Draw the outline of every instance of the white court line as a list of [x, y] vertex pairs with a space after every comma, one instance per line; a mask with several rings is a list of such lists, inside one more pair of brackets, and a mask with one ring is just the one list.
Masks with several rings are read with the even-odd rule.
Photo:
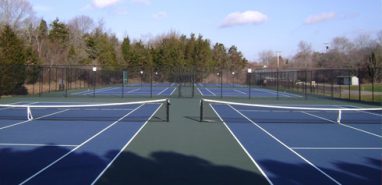
[[216, 94], [212, 92], [212, 91], [207, 88], [205, 88], [208, 92], [214, 96], [216, 96]]
[[25, 143], [0, 143], [0, 146], [28, 146], [45, 147], [75, 147], [78, 145], [74, 145], [58, 144], [41, 144]]
[[6, 126], [2, 127], [0, 127], [0, 131], [1, 130], [12, 127], [25, 123], [30, 122], [34, 120], [36, 120], [51, 116], [57, 114], [70, 110], [71, 109], [67, 109], [59, 111], [46, 115], [33, 119], [20, 122]]
[[[265, 112], [270, 113], [274, 112], [279, 113], [294, 112], [298, 112], [296, 111], [280, 110], [262, 110], [260, 109], [254, 110], [238, 109], [240, 112]], [[297, 111], [300, 112], [302, 111]]]
[[93, 108], [94, 109], [90, 108], [88, 109], [70, 109], [73, 110], [80, 110], [95, 111], [130, 111], [134, 109], [132, 108], [99, 108], [101, 109]]
[[234, 89], [234, 91], [245, 95], [248, 94], [244, 92], [239, 90]]
[[137, 88], [126, 92], [127, 94], [130, 93], [135, 92], [141, 90], [141, 88]]
[[201, 91], [199, 87], [197, 89], [202, 96], [205, 96]]
[[334, 121], [320, 116], [313, 114], [302, 111], [302, 113], [309, 115], [313, 117], [314, 117], [327, 121], [337, 124], [341, 125], [342, 126], [356, 130], [367, 134], [381, 138], [382, 138], [382, 136], [380, 135], [369, 132], [362, 129], [361, 129], [347, 125], [340, 123], [338, 123]]
[[145, 126], [152, 118], [163, 105], [164, 104], [160, 104], [160, 105], [148, 119], [139, 129], [132, 137], [123, 147], [119, 152], [109, 163], [103, 170], [96, 178], [91, 184], [92, 185], [94, 185], [102, 176], [112, 164], [120, 155], [135, 138]]
[[164, 92], [170, 88], [168, 87], [166, 88], [160, 92], [156, 94], [159, 95], [160, 95]]
[[382, 150], [382, 147], [291, 147], [292, 149], [299, 150]]
[[[97, 89], [96, 88], [95, 93], [98, 93], [108, 91], [115, 89], [121, 88], [119, 87], [109, 87], [107, 88]], [[94, 90], [89, 90], [91, 91], [84, 91], [76, 93], [72, 93], [72, 95], [86, 95], [94, 93]]]
[[[279, 92], [279, 95], [287, 97], [302, 97], [302, 96], [294, 94], [283, 92]], [[258, 91], [266, 93], [277, 94], [277, 92], [273, 90], [267, 90], [255, 88], [252, 90], [257, 91]]]
[[170, 96], [175, 92], [176, 88], [176, 86], [170, 94]]
[[214, 107], [211, 104], [209, 105], [215, 113], [223, 123], [233, 137], [246, 154], [254, 164], [259, 170], [260, 172], [266, 179], [270, 185], [273, 185], [272, 181], [269, 178], [256, 161], [250, 154], [244, 146], [236, 136], [231, 130], [222, 118], [217, 112]]
[[265, 129], [260, 126], [255, 122], [253, 121], [243, 114], [230, 105], [227, 105], [230, 107], [238, 113], [249, 121], [254, 125], [257, 127], [272, 138], [289, 150], [300, 158], [308, 164], [314, 168], [322, 174], [324, 175], [337, 184], [342, 184], [328, 174], [326, 173], [318, 167], [311, 162], [305, 158], [300, 154], [287, 145], [279, 139], [273, 135]]
[[142, 104], [132, 111], [126, 114], [120, 118], [116, 121], [111, 124], [94, 135], [82, 143], [65, 154], [48, 165], [31, 176], [19, 184], [21, 185], [26, 183], [49, 168], [63, 159], [84, 145], [89, 142], [96, 137], [116, 124], [126, 117], [128, 116], [137, 110], [145, 104]]

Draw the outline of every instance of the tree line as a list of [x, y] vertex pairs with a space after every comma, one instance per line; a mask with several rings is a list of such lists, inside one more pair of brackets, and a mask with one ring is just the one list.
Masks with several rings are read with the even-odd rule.
[[[147, 41], [133, 40], [127, 36], [121, 39], [117, 38], [115, 34], [106, 31], [102, 21], [97, 22], [87, 16], [77, 16], [65, 22], [57, 18], [49, 23], [43, 19], [36, 17], [29, 2], [24, 0], [0, 0], [0, 86], [6, 87], [1, 94], [8, 94], [12, 91], [22, 91], [22, 85], [25, 81], [33, 82], [37, 78], [20, 71], [25, 71], [21, 65], [44, 66], [69, 65], [96, 65], [106, 69], [116, 69], [168, 71], [176, 69], [180, 70], [217, 71], [225, 70], [230, 71], [243, 71], [249, 63], [240, 50], [235, 46], [226, 46], [221, 43], [213, 43], [202, 35], [193, 34], [185, 35], [172, 32], [155, 37]], [[354, 40], [343, 37], [337, 37], [325, 45], [321, 51], [314, 51], [308, 42], [302, 41], [298, 44], [298, 51], [292, 56], [284, 56], [280, 53], [271, 50], [259, 52], [259, 60], [253, 61], [262, 67], [286, 69], [302, 68], [306, 69], [319, 68], [335, 68], [366, 69], [375, 78], [381, 79], [382, 73], [382, 31], [380, 31], [375, 38], [368, 35], [362, 35]], [[29, 75], [33, 77], [28, 79]]]
[[336, 37], [327, 43], [323, 43], [322, 50], [318, 51], [313, 50], [311, 44], [305, 41], [301, 41], [298, 45], [298, 52], [292, 56], [287, 57], [283, 57], [283, 54], [270, 50], [263, 51], [259, 53], [259, 63], [261, 68], [298, 69], [320, 69], [324, 68], [329, 69], [359, 69], [368, 71], [375, 74], [380, 79], [382, 76], [382, 31], [379, 31], [375, 37], [365, 34], [360, 35], [353, 40], [343, 37]]
[[[22, 65], [48, 66], [65, 65], [96, 65], [106, 69], [121, 69], [166, 71], [175, 69], [182, 70], [216, 70], [224, 68], [238, 71], [244, 68], [248, 62], [239, 49], [235, 46], [228, 47], [221, 43], [212, 44], [210, 40], [200, 35], [192, 34], [188, 36], [172, 32], [155, 37], [145, 42], [138, 40], [131, 40], [127, 35], [120, 41], [115, 34], [105, 31], [102, 20], [97, 23], [88, 16], [78, 16], [66, 22], [62, 21], [58, 18], [49, 23], [43, 19], [35, 18], [32, 6], [26, 0], [0, 0], [0, 62], [2, 74], [0, 78], [2, 86], [10, 85], [3, 94], [7, 94], [20, 88], [28, 75], [21, 75], [15, 71], [23, 71]], [[14, 79], [18, 75], [22, 76], [12, 84], [8, 83], [9, 79]], [[11, 69], [11, 65], [18, 66]]]

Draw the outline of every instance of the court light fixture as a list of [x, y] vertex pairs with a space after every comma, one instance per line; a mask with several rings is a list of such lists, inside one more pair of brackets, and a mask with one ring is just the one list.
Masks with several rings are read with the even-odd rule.
[[97, 71], [97, 67], [93, 67], [92, 70], [94, 72], [96, 72]]
[[252, 69], [250, 68], [249, 67], [247, 72], [249, 73], [252, 73]]

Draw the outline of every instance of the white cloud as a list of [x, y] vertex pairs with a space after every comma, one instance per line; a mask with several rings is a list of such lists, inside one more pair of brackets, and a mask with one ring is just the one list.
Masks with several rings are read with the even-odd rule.
[[234, 12], [227, 15], [221, 25], [221, 27], [230, 27], [239, 25], [252, 24], [259, 24], [264, 22], [268, 19], [267, 15], [264, 14], [258, 11], [246, 11], [242, 12]]
[[93, 0], [93, 5], [98, 8], [103, 8], [114, 5], [115, 4], [119, 2], [121, 0]]
[[150, 5], [151, 3], [151, 1], [149, 0], [131, 0], [132, 3], [137, 4]]
[[322, 13], [317, 15], [313, 15], [306, 18], [304, 22], [306, 24], [314, 24], [326, 21], [332, 20], [333, 19], [337, 17], [336, 13], [332, 12], [324, 12], [326, 13]]
[[157, 20], [160, 20], [167, 17], [168, 16], [167, 12], [163, 11], [159, 11], [161, 12], [158, 12], [154, 14], [153, 13], [153, 18]]

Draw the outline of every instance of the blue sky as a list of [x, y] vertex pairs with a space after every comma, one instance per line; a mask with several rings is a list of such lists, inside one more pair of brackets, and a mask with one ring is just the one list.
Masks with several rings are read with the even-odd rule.
[[382, 0], [291, 0], [285, 1], [273, 0], [151, 0], [29, 0], [33, 7], [38, 17], [42, 17], [49, 22], [58, 17], [61, 21], [67, 21], [76, 16], [85, 15], [93, 18], [96, 22], [102, 19], [106, 28], [122, 39], [126, 34], [132, 39], [146, 39], [172, 31], [182, 34], [189, 35], [190, 33], [201, 34], [206, 38], [210, 39], [212, 43], [219, 42], [223, 43], [227, 46], [236, 45], [249, 60], [256, 60], [259, 52], [266, 50], [280, 51], [282, 55], [288, 57], [297, 52], [299, 41], [305, 41], [311, 44], [314, 50], [320, 51], [324, 50], [325, 43], [330, 42], [334, 37], [343, 36], [353, 39], [362, 34], [368, 34], [373, 37], [378, 31], [382, 31]]

